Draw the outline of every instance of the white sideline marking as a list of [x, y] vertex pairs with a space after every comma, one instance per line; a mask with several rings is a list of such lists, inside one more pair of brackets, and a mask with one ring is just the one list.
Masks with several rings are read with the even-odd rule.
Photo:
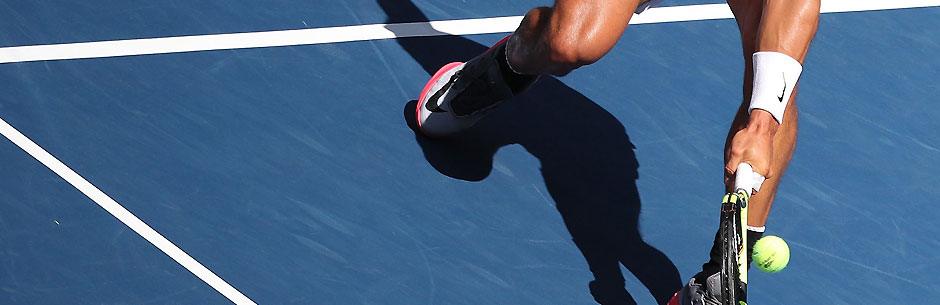
[[[501, 17], [392, 24], [373, 24], [307, 29], [153, 38], [56, 44], [6, 47], [0, 48], [0, 64], [22, 62], [112, 57], [206, 51], [305, 45], [424, 36], [455, 35], [467, 35], [512, 32], [522, 20], [522, 16]], [[706, 4], [668, 7], [652, 8], [632, 19], [630, 24], [642, 24], [734, 18], [726, 4]], [[823, 0], [821, 12], [832, 13], [931, 7], [940, 6], [940, 0]]]
[[111, 198], [31, 140], [0, 118], [0, 133], [58, 175], [131, 229], [220, 293], [236, 304], [255, 304], [255, 303], [193, 258]]

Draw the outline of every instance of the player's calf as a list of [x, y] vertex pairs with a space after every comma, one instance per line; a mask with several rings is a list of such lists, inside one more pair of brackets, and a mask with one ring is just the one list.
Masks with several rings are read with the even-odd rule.
[[587, 1], [556, 1], [555, 7], [541, 7], [530, 10], [525, 16], [513, 39], [518, 41], [510, 47], [510, 59], [517, 71], [526, 74], [549, 74], [558, 76], [565, 75], [578, 68], [595, 63], [613, 48], [628, 24], [635, 6], [628, 6], [631, 1], [618, 1], [597, 5]]

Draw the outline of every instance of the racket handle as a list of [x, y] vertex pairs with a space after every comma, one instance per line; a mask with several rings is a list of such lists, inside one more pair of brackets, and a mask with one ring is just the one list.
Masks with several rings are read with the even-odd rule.
[[734, 192], [742, 191], [742, 190], [749, 194], [759, 191], [761, 186], [765, 179], [765, 177], [754, 171], [751, 165], [745, 162], [741, 162], [738, 166], [735, 173]]

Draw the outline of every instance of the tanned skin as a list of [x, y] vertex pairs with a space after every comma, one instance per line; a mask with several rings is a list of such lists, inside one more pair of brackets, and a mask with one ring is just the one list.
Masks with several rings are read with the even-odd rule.
[[[795, 102], [796, 90], [791, 95], [782, 123], [778, 123], [768, 112], [758, 109], [747, 113], [752, 90], [753, 69], [751, 55], [758, 51], [770, 51], [783, 53], [803, 63], [818, 26], [820, 0], [727, 0], [739, 27], [745, 64], [742, 102], [731, 125], [725, 147], [725, 181], [728, 186], [738, 163], [745, 162], [751, 164], [754, 170], [767, 178], [760, 192], [752, 197], [749, 206], [748, 224], [757, 228], [765, 225], [780, 179], [794, 152], [797, 135], [797, 107]], [[536, 75], [541, 74], [564, 75], [582, 66], [594, 63], [611, 50], [627, 27], [639, 0], [556, 0], [554, 7], [539, 7], [529, 11], [511, 38], [507, 50], [510, 64], [518, 73]]]

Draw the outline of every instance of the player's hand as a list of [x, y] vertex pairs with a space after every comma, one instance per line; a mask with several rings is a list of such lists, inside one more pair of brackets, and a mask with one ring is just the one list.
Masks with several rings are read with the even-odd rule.
[[753, 167], [754, 171], [769, 179], [776, 174], [772, 170], [771, 163], [773, 159], [773, 139], [779, 124], [775, 120], [768, 112], [758, 109], [756, 109], [751, 112], [748, 124], [745, 128], [736, 132], [732, 138], [730, 148], [726, 151], [725, 178], [726, 186], [730, 189], [731, 185], [737, 165], [743, 162], [749, 163]]

